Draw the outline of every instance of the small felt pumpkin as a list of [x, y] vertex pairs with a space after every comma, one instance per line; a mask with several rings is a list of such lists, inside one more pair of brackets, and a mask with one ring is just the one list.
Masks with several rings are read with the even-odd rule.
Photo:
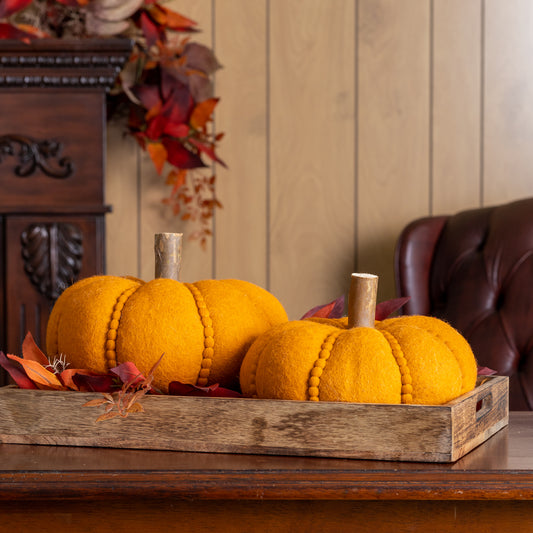
[[50, 358], [63, 353], [72, 368], [87, 368], [104, 373], [121, 362], [132, 361], [145, 376], [157, 360], [164, 354], [155, 374], [153, 385], [166, 393], [169, 382], [176, 381], [204, 386], [216, 383], [229, 388], [238, 387], [239, 368], [246, 351], [256, 337], [271, 327], [287, 320], [287, 315], [279, 301], [270, 293], [254, 284], [238, 280], [206, 280], [193, 283], [182, 283], [174, 279], [155, 279], [146, 283], [138, 279], [110, 276], [95, 276], [77, 282], [63, 292], [52, 309], [47, 328], [47, 351]]
[[349, 317], [342, 319], [310, 319], [288, 322], [278, 325], [257, 338], [250, 348], [241, 365], [240, 380], [243, 394], [250, 397], [277, 399], [390, 403], [443, 404], [473, 389], [476, 383], [477, 365], [469, 344], [456, 330], [442, 320], [425, 316], [406, 316], [374, 322], [377, 276], [353, 275], [349, 301]]

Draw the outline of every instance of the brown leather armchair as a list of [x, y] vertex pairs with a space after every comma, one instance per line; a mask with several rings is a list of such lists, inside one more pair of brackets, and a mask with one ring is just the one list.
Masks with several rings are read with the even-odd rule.
[[415, 220], [404, 229], [398, 240], [395, 253], [396, 288], [399, 296], [409, 296], [410, 300], [403, 309], [404, 314], [423, 314], [442, 318], [459, 330], [471, 344], [479, 365], [494, 369], [501, 375], [510, 375], [510, 410], [533, 410], [533, 197], [502, 205], [463, 211], [451, 216], [435, 216]]

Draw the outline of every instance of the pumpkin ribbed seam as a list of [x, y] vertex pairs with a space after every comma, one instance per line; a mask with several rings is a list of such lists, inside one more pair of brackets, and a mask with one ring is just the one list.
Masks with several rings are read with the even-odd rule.
[[201, 366], [197, 380], [196, 386], [205, 386], [207, 385], [213, 361], [214, 351], [214, 332], [212, 320], [209, 314], [206, 303], [199, 289], [193, 284], [184, 283], [184, 285], [191, 293], [195, 301], [200, 318], [203, 326], [204, 342], [204, 346], [202, 356]]
[[413, 392], [412, 385], [412, 380], [405, 356], [404, 355], [400, 345], [396, 338], [389, 332], [385, 330], [380, 330], [390, 346], [394, 357], [399, 368], [401, 379], [401, 404], [410, 404], [413, 402], [412, 393]]
[[430, 330], [426, 327], [426, 331], [427, 331], [441, 342], [451, 353], [454, 357], [457, 363], [458, 368], [461, 375], [461, 390], [464, 386], [464, 375], [463, 370], [459, 362], [459, 360], [455, 351], [452, 347], [447, 341], [444, 337], [440, 336], [436, 330]]
[[318, 357], [315, 361], [308, 380], [308, 399], [311, 401], [319, 401], [320, 388], [320, 380], [327, 361], [331, 355], [331, 351], [338, 337], [343, 331], [342, 330], [332, 332], [328, 335], [322, 344]]
[[[250, 372], [250, 381], [249, 386], [250, 396], [253, 398], [257, 398], [257, 388], [256, 379], [259, 361], [263, 352], [259, 352], [252, 363], [252, 366]], [[266, 347], [262, 350], [266, 349]]]
[[106, 336], [105, 353], [106, 368], [109, 370], [112, 368], [117, 366], [116, 347], [116, 340], [120, 323], [120, 320], [124, 306], [129, 298], [141, 285], [136, 285], [138, 286], [131, 287], [122, 292], [118, 298], [113, 308]]

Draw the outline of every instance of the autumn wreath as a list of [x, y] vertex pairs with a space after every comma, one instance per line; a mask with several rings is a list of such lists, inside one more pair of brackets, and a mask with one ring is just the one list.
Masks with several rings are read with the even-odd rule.
[[41, 38], [86, 38], [119, 36], [132, 39], [133, 48], [130, 58], [118, 77], [115, 86], [109, 95], [108, 108], [109, 118], [124, 118], [129, 132], [150, 156], [158, 173], [165, 176], [166, 182], [171, 188], [170, 193], [163, 201], [183, 220], [191, 220], [198, 228], [189, 237], [198, 239], [204, 247], [210, 234], [209, 222], [216, 208], [221, 206], [215, 195], [215, 163], [225, 166], [215, 151], [223, 135], [214, 133], [211, 124], [214, 110], [219, 100], [214, 96], [213, 75], [220, 66], [212, 50], [201, 44], [191, 41], [190, 36], [197, 31], [196, 22], [166, 7], [156, 0], [1, 0], [0, 5], [0, 39], [15, 39], [25, 41]]

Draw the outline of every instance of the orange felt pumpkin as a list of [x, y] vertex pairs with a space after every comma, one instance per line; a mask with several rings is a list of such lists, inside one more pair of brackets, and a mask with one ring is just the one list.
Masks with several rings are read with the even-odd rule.
[[206, 280], [193, 283], [181, 283], [173, 279], [159, 278], [146, 283], [137, 279], [111, 276], [96, 276], [79, 281], [65, 290], [53, 307], [47, 327], [47, 351], [50, 358], [63, 353], [72, 368], [86, 368], [103, 372], [120, 363], [131, 360], [145, 375], [157, 360], [165, 354], [155, 374], [154, 385], [166, 393], [169, 381], [179, 381], [203, 386], [216, 383], [229, 388], [238, 387], [239, 368], [247, 349], [257, 336], [271, 327], [287, 320], [287, 315], [279, 301], [270, 293], [251, 283], [238, 280]]
[[359, 298], [359, 318], [339, 319], [311, 319], [288, 322], [278, 325], [257, 338], [250, 348], [241, 366], [240, 378], [242, 393], [252, 397], [278, 399], [392, 403], [443, 404], [473, 389], [476, 383], [477, 369], [475, 358], [466, 340], [452, 327], [439, 319], [423, 316], [405, 316], [374, 323], [375, 289], [370, 304], [359, 294], [368, 290], [368, 281], [364, 282], [361, 286], [350, 291], [350, 309], [354, 309], [354, 299]]

